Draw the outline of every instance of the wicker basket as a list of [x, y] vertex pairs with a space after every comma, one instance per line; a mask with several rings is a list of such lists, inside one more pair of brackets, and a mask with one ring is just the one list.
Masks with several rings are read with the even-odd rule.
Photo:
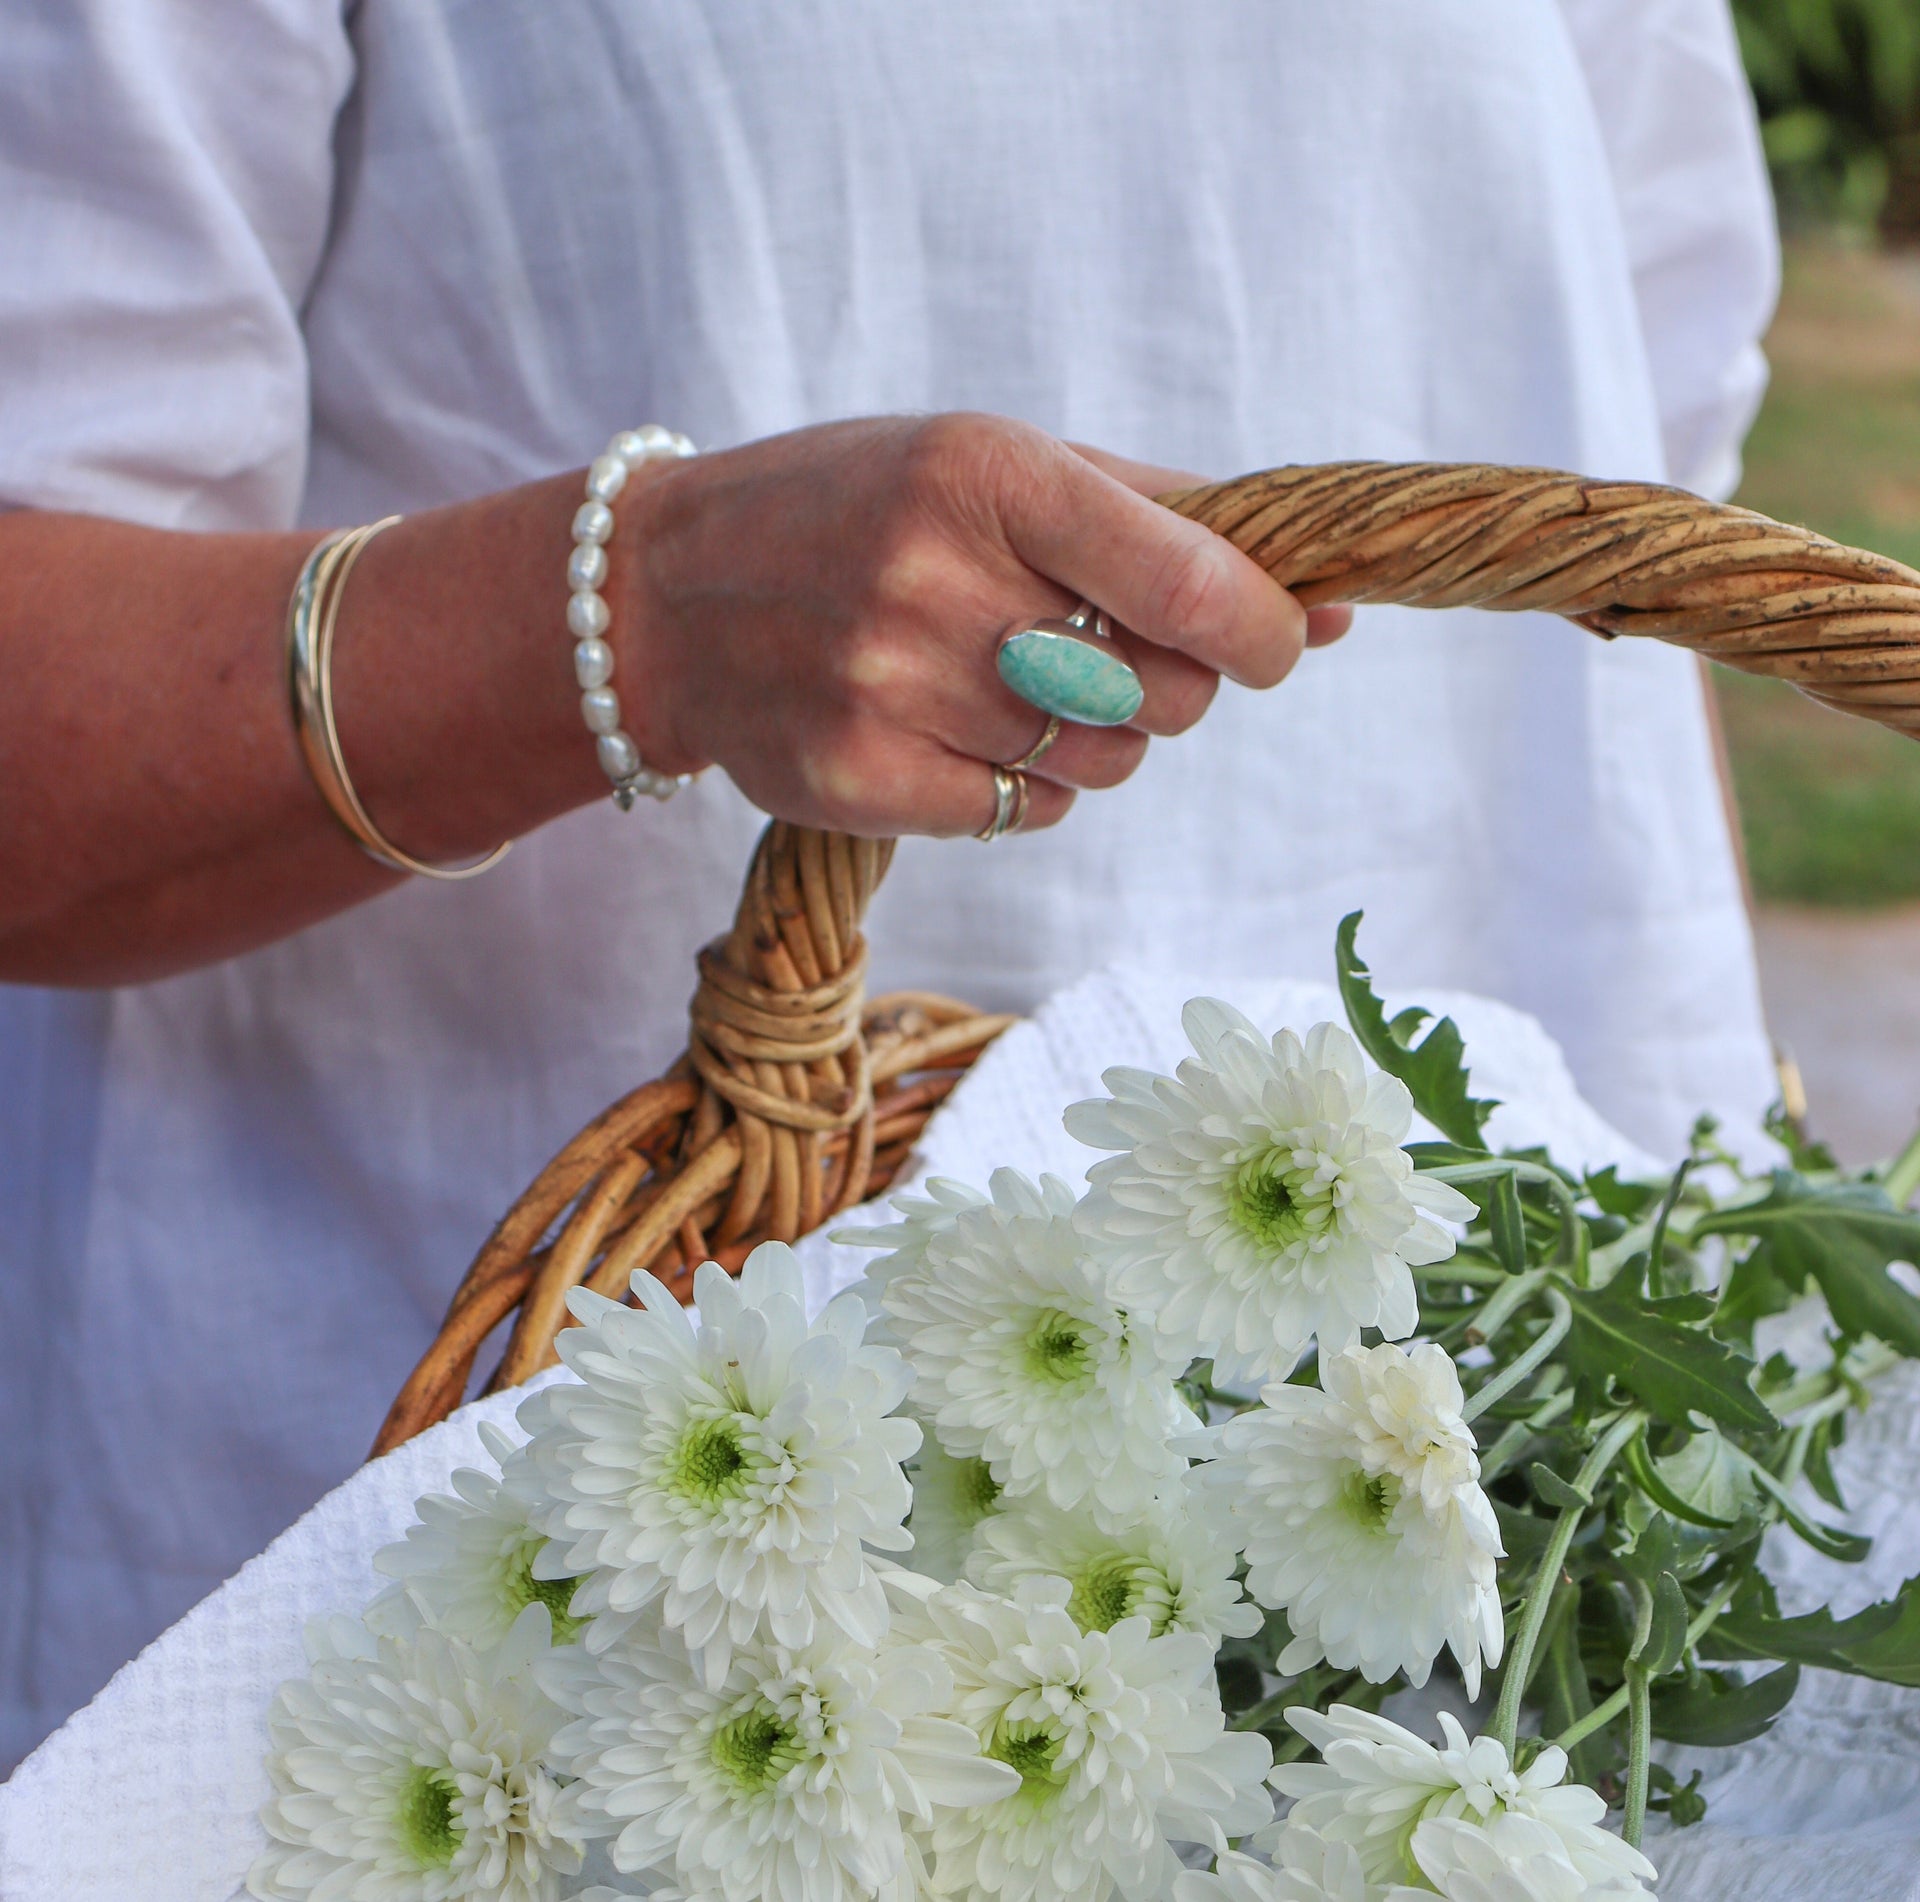
[[[701, 952], [688, 1051], [666, 1076], [627, 1095], [566, 1144], [503, 1218], [461, 1282], [435, 1341], [396, 1399], [373, 1450], [382, 1454], [447, 1415], [465, 1398], [477, 1353], [496, 1326], [519, 1310], [489, 1391], [516, 1384], [552, 1362], [572, 1287], [623, 1294], [633, 1269], [646, 1267], [686, 1298], [694, 1267], [711, 1256], [734, 1270], [759, 1241], [796, 1238], [890, 1183], [932, 1111], [1009, 1019], [926, 993], [864, 999], [863, 913], [890, 860], [892, 844], [774, 823], [760, 838], [732, 932]], [[1826, 704], [1920, 735], [1920, 575], [1892, 561], [1669, 488], [1483, 465], [1349, 463], [1280, 469], [1163, 498], [1167, 506], [1222, 533], [1309, 605], [1342, 602], [1553, 611], [1606, 638], [1640, 634], [1686, 646], [1741, 670], [1787, 679]]]

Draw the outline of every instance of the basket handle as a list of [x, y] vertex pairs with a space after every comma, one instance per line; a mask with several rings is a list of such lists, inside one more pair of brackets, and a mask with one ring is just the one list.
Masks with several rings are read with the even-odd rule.
[[1309, 605], [1343, 602], [1554, 612], [1604, 637], [1648, 636], [1691, 649], [1741, 671], [1785, 679], [1826, 704], [1908, 733], [1920, 732], [1920, 574], [1890, 559], [1840, 545], [1811, 531], [1667, 487], [1492, 465], [1350, 462], [1278, 469], [1163, 497], [1166, 505], [1225, 536]]
[[[774, 823], [761, 835], [731, 933], [702, 952], [687, 1055], [667, 1074], [616, 1103], [559, 1151], [502, 1220], [464, 1277], [436, 1339], [396, 1399], [373, 1450], [387, 1452], [459, 1405], [483, 1341], [517, 1307], [519, 1316], [489, 1390], [516, 1384], [549, 1363], [575, 1285], [620, 1295], [633, 1268], [650, 1268], [686, 1299], [694, 1267], [710, 1254], [733, 1269], [760, 1240], [794, 1238], [885, 1187], [957, 1075], [1012, 1020], [921, 993], [863, 1002], [863, 918], [893, 845]], [[1488, 465], [1351, 462], [1277, 469], [1162, 497], [1165, 505], [1223, 534], [1309, 605], [1346, 602], [1558, 612], [1601, 636], [1650, 635], [1747, 671], [1787, 679], [1824, 703], [1909, 733], [1920, 732], [1920, 575], [1895, 562], [1671, 488]]]

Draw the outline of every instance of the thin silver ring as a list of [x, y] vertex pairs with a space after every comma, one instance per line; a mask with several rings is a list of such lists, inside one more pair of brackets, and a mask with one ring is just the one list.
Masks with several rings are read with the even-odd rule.
[[1027, 776], [1018, 768], [996, 765], [991, 767], [995, 797], [995, 808], [992, 819], [974, 836], [982, 842], [992, 842], [1018, 829], [1026, 815], [1029, 793]]
[[1059, 737], [1063, 723], [1060, 715], [1050, 714], [1042, 734], [1033, 746], [1020, 758], [1006, 763], [1008, 770], [1021, 771], [1032, 768], [1051, 748]]

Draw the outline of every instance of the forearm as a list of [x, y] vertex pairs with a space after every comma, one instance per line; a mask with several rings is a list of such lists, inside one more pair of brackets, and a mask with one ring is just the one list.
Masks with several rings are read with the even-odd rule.
[[[0, 786], [0, 980], [75, 984], [140, 981], [271, 942], [396, 883], [348, 837], [309, 779], [290, 712], [282, 631], [288, 594], [314, 534], [213, 536], [163, 532], [93, 518], [24, 513], [0, 519]], [[389, 838], [428, 860], [466, 858], [606, 791], [580, 718], [563, 620], [563, 567], [581, 481], [577, 473], [405, 520], [370, 544], [352, 576], [340, 618], [333, 677], [343, 748], [361, 799]]]
[[[1116, 785], [1137, 767], [1151, 735], [1183, 732], [1204, 713], [1222, 674], [1264, 688], [1282, 679], [1307, 642], [1337, 638], [1344, 610], [1305, 611], [1229, 543], [1145, 499], [1187, 478], [1068, 447], [1002, 418], [858, 419], [634, 471], [618, 497], [605, 588], [621, 719], [649, 765], [673, 775], [718, 763], [762, 809], [796, 823], [873, 835], [975, 833], [1000, 806], [998, 762], [1028, 760], [1026, 825], [1056, 824], [1079, 789]], [[264, 944], [377, 893], [394, 880], [349, 838], [309, 779], [291, 715], [282, 631], [288, 594], [316, 537], [175, 535], [92, 519], [25, 514], [0, 522], [0, 980], [100, 984], [151, 978]], [[582, 482], [578, 473], [412, 518], [371, 540], [346, 585], [332, 673], [341, 743], [358, 796], [388, 839], [418, 860], [464, 860], [606, 792], [570, 662], [563, 579]], [[1007, 688], [994, 666], [1000, 634], [1018, 620], [1066, 611], [1076, 597], [1099, 603], [1143, 691], [1129, 726], [1054, 722]]]

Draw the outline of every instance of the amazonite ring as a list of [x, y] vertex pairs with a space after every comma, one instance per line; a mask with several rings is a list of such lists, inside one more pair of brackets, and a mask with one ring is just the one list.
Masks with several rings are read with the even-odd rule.
[[1064, 619], [1045, 618], [1018, 624], [1003, 635], [995, 661], [1000, 677], [1012, 692], [1048, 715], [1090, 726], [1117, 726], [1129, 722], [1139, 710], [1145, 694], [1139, 676], [1112, 645], [1106, 613], [1083, 601]]

